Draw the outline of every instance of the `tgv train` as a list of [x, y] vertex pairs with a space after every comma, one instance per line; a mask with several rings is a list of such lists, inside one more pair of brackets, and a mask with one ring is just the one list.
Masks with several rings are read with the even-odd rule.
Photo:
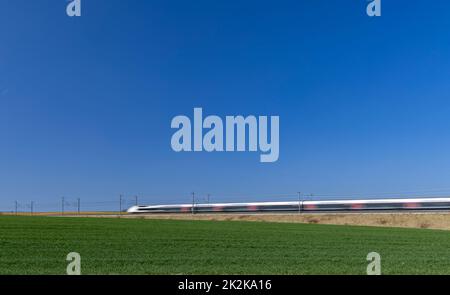
[[450, 198], [410, 198], [406, 199], [381, 199], [359, 200], [334, 200], [312, 201], [269, 202], [234, 203], [189, 204], [169, 205], [137, 206], [130, 207], [126, 212], [131, 213], [223, 213], [280, 212], [336, 212], [381, 211], [423, 210], [450, 210]]

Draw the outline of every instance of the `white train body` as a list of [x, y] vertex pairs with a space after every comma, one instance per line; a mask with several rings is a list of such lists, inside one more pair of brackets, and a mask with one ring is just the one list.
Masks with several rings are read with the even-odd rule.
[[135, 206], [131, 207], [126, 211], [129, 213], [221, 213], [258, 212], [337, 212], [341, 211], [345, 212], [360, 211], [395, 211], [408, 210], [412, 211], [423, 210], [450, 210], [450, 198], [405, 198], [403, 199], [383, 199], [339, 200], [306, 201], [274, 202], [229, 203], [193, 204], [163, 205], [141, 206]]

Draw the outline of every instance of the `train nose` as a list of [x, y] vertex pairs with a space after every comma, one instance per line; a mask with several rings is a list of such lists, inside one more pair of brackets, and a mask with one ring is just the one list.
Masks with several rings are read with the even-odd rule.
[[134, 213], [138, 212], [138, 206], [133, 206], [127, 209], [127, 213]]

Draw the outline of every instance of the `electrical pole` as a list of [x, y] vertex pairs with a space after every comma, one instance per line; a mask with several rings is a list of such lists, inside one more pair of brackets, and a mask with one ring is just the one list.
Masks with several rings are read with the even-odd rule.
[[210, 194], [208, 194], [207, 197], [207, 202], [209, 205], [210, 201]]
[[136, 194], [135, 199], [135, 206], [138, 206], [138, 197]]
[[300, 192], [298, 192], [298, 200], [299, 206], [298, 204], [299, 213], [301, 213], [301, 209], [302, 197], [302, 193]]
[[77, 205], [78, 211], [77, 209], [78, 212], [78, 216], [80, 213], [80, 198], [78, 198], [77, 201]]
[[18, 203], [16, 199], [15, 204], [15, 215], [18, 215]]
[[195, 194], [196, 193], [192, 192], [192, 202], [191, 213], [194, 214], [195, 208], [194, 209], [195, 203]]
[[33, 207], [34, 203], [35, 202], [31, 201], [31, 205], [30, 210], [32, 216], [33, 214]]
[[62, 205], [61, 209], [62, 207], [61, 213], [62, 211], [62, 215], [64, 215], [64, 210], [65, 208], [64, 207], [65, 203], [64, 205], [65, 201], [65, 199], [66, 198], [62, 197]]
[[119, 198], [119, 214], [121, 217], [122, 213], [122, 193]]

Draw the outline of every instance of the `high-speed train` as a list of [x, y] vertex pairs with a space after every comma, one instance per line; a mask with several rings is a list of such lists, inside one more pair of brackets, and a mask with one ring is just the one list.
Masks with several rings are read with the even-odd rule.
[[138, 206], [131, 207], [126, 211], [130, 213], [227, 213], [278, 212], [347, 212], [370, 211], [403, 211], [408, 210], [412, 211], [423, 210], [450, 210], [450, 198], [407, 198], [403, 199], [387, 199], [345, 200], [299, 201], [277, 202], [228, 203], [194, 204], [164, 205]]

